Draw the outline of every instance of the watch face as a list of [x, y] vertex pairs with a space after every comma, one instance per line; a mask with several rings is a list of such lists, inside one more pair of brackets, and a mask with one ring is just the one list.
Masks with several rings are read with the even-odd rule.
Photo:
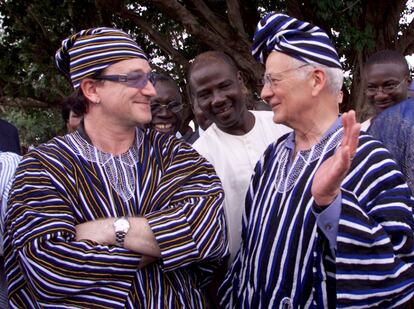
[[115, 231], [118, 232], [127, 232], [130, 226], [130, 225], [127, 219], [123, 218], [119, 218], [121, 219], [117, 219], [114, 223]]

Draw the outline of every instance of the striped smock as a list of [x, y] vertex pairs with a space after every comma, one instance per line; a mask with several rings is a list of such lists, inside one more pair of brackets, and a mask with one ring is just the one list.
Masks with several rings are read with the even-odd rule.
[[242, 244], [239, 252], [220, 289], [221, 305], [226, 308], [382, 308], [395, 307], [406, 302], [414, 295], [414, 270], [413, 199], [401, 173], [385, 148], [377, 141], [365, 134], [360, 135], [358, 148], [350, 169], [342, 184], [339, 202], [340, 210], [338, 228], [336, 236], [336, 250], [332, 250], [327, 236], [317, 222], [311, 188], [313, 177], [321, 163], [331, 156], [340, 143], [343, 131], [338, 120], [317, 145], [308, 150], [299, 152], [293, 160], [292, 153], [293, 149], [287, 145], [295, 139], [293, 132], [268, 148], [256, 167], [246, 198], [246, 208], [243, 217]]
[[[212, 167], [188, 145], [168, 136], [149, 130], [143, 132], [137, 129], [137, 135], [142, 134], [137, 150], [138, 160], [131, 170], [135, 184], [128, 183], [133, 192], [131, 197], [121, 196], [120, 192], [129, 192], [123, 185], [128, 182], [128, 172], [119, 170], [117, 175], [109, 175], [102, 165], [87, 160], [82, 154], [81, 144], [87, 143], [78, 132], [57, 138], [35, 149], [25, 156], [18, 169], [10, 197], [8, 211], [6, 215], [5, 263], [9, 287], [9, 304], [13, 308], [205, 308], [205, 300], [202, 287], [215, 267], [227, 253], [226, 227], [222, 208], [223, 194], [221, 184]], [[162, 257], [156, 262], [142, 269], [138, 269], [141, 255], [120, 247], [100, 245], [89, 240], [75, 241], [75, 225], [91, 220], [121, 216], [143, 216], [147, 219], [160, 247]], [[109, 179], [122, 185], [119, 191]], [[91, 146], [90, 151], [97, 151]]]

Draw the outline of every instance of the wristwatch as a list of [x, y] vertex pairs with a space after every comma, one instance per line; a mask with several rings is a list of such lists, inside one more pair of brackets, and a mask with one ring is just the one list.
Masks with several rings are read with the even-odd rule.
[[123, 247], [126, 234], [127, 234], [130, 227], [130, 224], [127, 217], [121, 217], [116, 219], [113, 225], [114, 225], [115, 234], [116, 238], [116, 245]]

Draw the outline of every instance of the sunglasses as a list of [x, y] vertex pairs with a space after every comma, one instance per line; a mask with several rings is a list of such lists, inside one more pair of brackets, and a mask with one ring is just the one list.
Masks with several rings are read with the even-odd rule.
[[110, 75], [105, 75], [94, 77], [94, 79], [99, 80], [104, 80], [121, 83], [125, 83], [128, 87], [131, 87], [141, 89], [145, 88], [149, 80], [154, 86], [155, 84], [155, 74], [152, 72], [147, 73], [141, 72], [132, 72], [128, 74]]

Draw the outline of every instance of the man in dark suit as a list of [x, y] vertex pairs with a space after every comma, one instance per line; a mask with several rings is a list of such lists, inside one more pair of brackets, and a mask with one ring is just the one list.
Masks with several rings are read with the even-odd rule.
[[17, 128], [8, 122], [4, 120], [0, 119], [0, 151], [7, 152], [13, 152], [17, 154], [21, 155], [21, 151], [19, 138]]

